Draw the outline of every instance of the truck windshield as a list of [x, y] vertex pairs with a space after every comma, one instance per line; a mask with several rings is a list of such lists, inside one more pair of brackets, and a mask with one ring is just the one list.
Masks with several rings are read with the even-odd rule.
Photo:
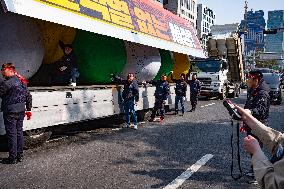
[[209, 60], [207, 61], [197, 61], [192, 63], [192, 68], [194, 72], [219, 72], [221, 69], [221, 61]]

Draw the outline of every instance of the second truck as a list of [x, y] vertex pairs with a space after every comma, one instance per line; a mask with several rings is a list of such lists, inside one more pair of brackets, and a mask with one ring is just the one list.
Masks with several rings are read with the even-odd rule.
[[[210, 36], [207, 42], [207, 48], [208, 58], [204, 59], [193, 59], [191, 67], [191, 73], [197, 73], [197, 77], [202, 83], [201, 92], [201, 96], [212, 97], [217, 97], [222, 100], [228, 97], [237, 97], [240, 92], [240, 86], [243, 81], [244, 83], [243, 54], [243, 45], [241, 37], [237, 30], [233, 31], [228, 31], [228, 29], [222, 31], [222, 26], [212, 26], [217, 27], [216, 32]], [[211, 29], [214, 31], [214, 28]]]

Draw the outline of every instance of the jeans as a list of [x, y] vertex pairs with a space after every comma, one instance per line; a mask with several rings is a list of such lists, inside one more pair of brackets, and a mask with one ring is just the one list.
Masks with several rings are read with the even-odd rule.
[[156, 97], [154, 106], [151, 116], [152, 119], [154, 119], [156, 115], [156, 113], [159, 109], [160, 110], [160, 114], [161, 118], [164, 118], [165, 116], [165, 112], [164, 108], [165, 104], [165, 100], [157, 98]]
[[71, 71], [71, 83], [76, 83], [77, 79], [78, 78], [80, 74], [78, 68], [72, 68]]
[[3, 114], [5, 128], [8, 141], [9, 157], [9, 158], [14, 159], [18, 156], [23, 154], [23, 142], [24, 144], [23, 137], [23, 128], [24, 112], [20, 112], [22, 113], [16, 113], [10, 114], [12, 113]]
[[131, 112], [133, 115], [133, 119], [134, 125], [137, 125], [137, 117], [135, 109], [135, 104], [134, 100], [127, 100], [129, 101], [125, 101], [124, 104], [124, 110], [126, 118], [126, 122], [129, 126], [130, 124]]
[[195, 93], [191, 93], [190, 95], [190, 99], [192, 107], [192, 109], [195, 109], [197, 104], [197, 99], [198, 101], [197, 96], [199, 94]]
[[178, 103], [180, 102], [182, 110], [183, 115], [185, 111], [184, 104], [184, 97], [182, 96], [176, 95], [175, 98], [175, 111], [178, 112]]

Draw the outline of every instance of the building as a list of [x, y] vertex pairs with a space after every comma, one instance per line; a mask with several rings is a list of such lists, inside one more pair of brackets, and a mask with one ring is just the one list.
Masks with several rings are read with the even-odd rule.
[[196, 25], [197, 15], [197, 1], [199, 0], [163, 0], [164, 8], [185, 19], [189, 20], [189, 21], [195, 29]]
[[254, 11], [250, 10], [252, 11], [247, 11], [245, 14], [245, 19], [241, 21], [240, 28], [241, 31], [245, 32], [244, 38], [245, 44], [245, 55], [248, 56], [252, 56], [257, 52], [263, 52], [264, 50], [264, 38], [263, 29], [264, 31], [266, 25], [264, 17], [264, 13], [263, 10]]
[[155, 2], [159, 5], [163, 7], [163, 4], [164, 0], [152, 0]]
[[[283, 53], [284, 51], [284, 31], [282, 30], [280, 31], [278, 31], [277, 34], [267, 34], [265, 38], [266, 39], [265, 46], [265, 51], [268, 52]], [[267, 28], [270, 29], [275, 29], [284, 28], [284, 10], [276, 10], [274, 11], [269, 11], [268, 13], [268, 17]]]
[[202, 4], [198, 4], [197, 7], [197, 19], [196, 23], [197, 35], [200, 40], [202, 48], [205, 50], [206, 50], [206, 42], [208, 38], [208, 34], [211, 32], [211, 28], [216, 22], [216, 16], [213, 10], [209, 8]]

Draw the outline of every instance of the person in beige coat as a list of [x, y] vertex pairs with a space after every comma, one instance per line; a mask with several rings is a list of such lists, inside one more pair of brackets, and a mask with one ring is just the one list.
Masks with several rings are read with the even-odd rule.
[[261, 149], [259, 144], [257, 140], [253, 137], [251, 135], [247, 136], [244, 140], [244, 147], [246, 151], [252, 155], [252, 162], [255, 176], [261, 188], [266, 189], [284, 189], [284, 154], [283, 150], [284, 138], [284, 134], [271, 128], [266, 126], [252, 116], [249, 112], [242, 108], [238, 106], [236, 106], [237, 109], [242, 116], [242, 120], [252, 129], [252, 133], [256, 136], [263, 142], [264, 146], [268, 148], [273, 155], [274, 159], [277, 162], [272, 163], [267, 157]]

